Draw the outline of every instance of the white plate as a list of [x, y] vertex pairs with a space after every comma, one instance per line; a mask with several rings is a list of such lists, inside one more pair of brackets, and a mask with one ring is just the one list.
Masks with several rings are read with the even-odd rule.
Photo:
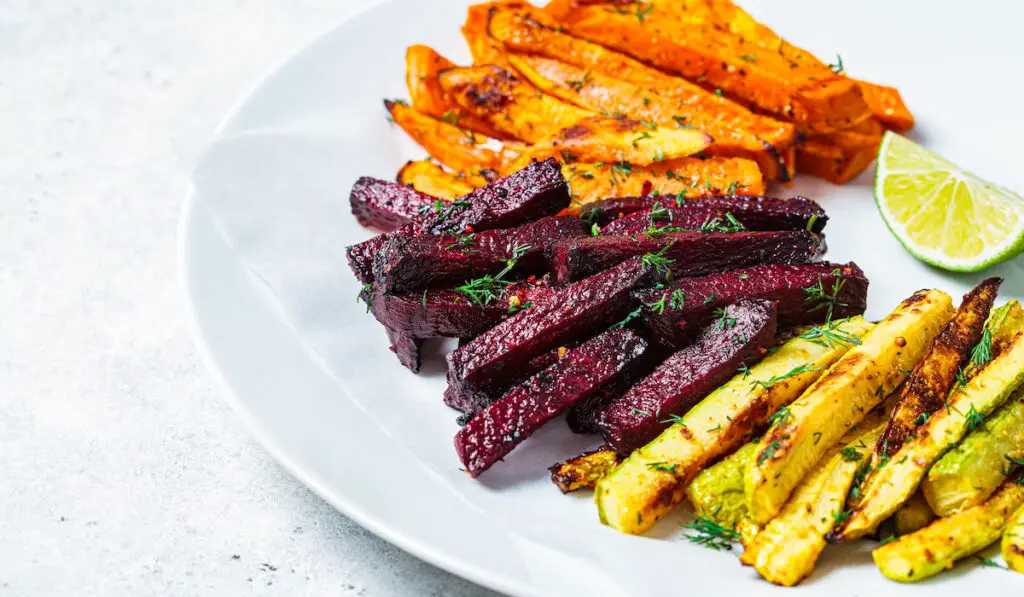
[[[288, 61], [248, 96], [223, 124], [196, 172], [180, 229], [181, 273], [201, 352], [227, 389], [231, 402], [266, 448], [312, 490], [377, 534], [428, 561], [484, 585], [516, 595], [654, 595], [742, 591], [754, 595], [779, 591], [738, 565], [733, 554], [713, 552], [680, 541], [676, 518], [662, 523], [647, 537], [625, 537], [599, 524], [588, 495], [563, 496], [548, 482], [545, 467], [597, 442], [569, 434], [562, 423], [555, 421], [476, 482], [461, 473], [451, 443], [456, 415], [440, 402], [443, 380], [437, 359], [418, 377], [401, 368], [388, 351], [383, 332], [353, 299], [359, 287], [344, 264], [342, 246], [369, 237], [347, 212], [347, 189], [360, 174], [391, 178], [400, 163], [424, 153], [385, 122], [380, 98], [404, 96], [403, 53], [409, 43], [427, 43], [459, 62], [469, 58], [458, 32], [467, 2], [393, 0], [338, 26]], [[839, 50], [851, 75], [899, 86], [919, 121], [914, 135], [937, 151], [1011, 187], [1024, 188], [1019, 161], [1024, 118], [1018, 106], [1022, 88], [1016, 73], [1022, 58], [1017, 31], [1021, 10], [992, 0], [965, 4], [878, 0], [857, 3], [777, 0], [748, 7], [788, 38], [829, 60]], [[919, 287], [938, 287], [957, 295], [983, 276], [952, 276], [924, 266], [905, 253], [877, 217], [871, 196], [870, 172], [842, 189], [805, 177], [792, 190], [821, 200], [832, 219], [827, 229], [831, 260], [856, 260], [872, 279], [868, 316], [878, 317]], [[1021, 577], [967, 563], [919, 588], [884, 581], [870, 562], [867, 543], [826, 550], [815, 574], [798, 591], [828, 595], [909, 594], [957, 595], [970, 591], [1024, 586]], [[1007, 277], [1002, 297], [1024, 298], [1024, 280], [1018, 260], [987, 272]]]

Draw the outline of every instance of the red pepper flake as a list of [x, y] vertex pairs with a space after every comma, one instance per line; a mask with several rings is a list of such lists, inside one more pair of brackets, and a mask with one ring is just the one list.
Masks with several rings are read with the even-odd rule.
[[646, 197], [652, 192], [653, 188], [653, 184], [651, 180], [644, 180], [642, 187], [641, 196]]

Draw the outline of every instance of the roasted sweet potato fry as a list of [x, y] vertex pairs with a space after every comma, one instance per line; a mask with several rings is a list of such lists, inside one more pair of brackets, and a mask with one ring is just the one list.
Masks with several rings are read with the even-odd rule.
[[453, 170], [466, 171], [493, 169], [499, 168], [506, 159], [498, 152], [485, 147], [486, 138], [454, 124], [430, 117], [400, 102], [385, 100], [385, 104], [394, 122], [406, 132], [415, 141], [425, 149], [430, 156]]
[[[792, 124], [754, 114], [744, 107], [680, 78], [667, 75], [623, 54], [561, 32], [517, 11], [501, 8], [492, 15], [490, 30], [493, 37], [502, 41], [509, 50], [520, 55], [539, 56], [558, 61], [594, 75], [601, 74], [616, 81], [633, 85], [629, 90], [634, 102], [643, 100], [636, 97], [636, 86], [655, 91], [664, 98], [670, 98], [677, 109], [670, 114], [684, 118], [672, 119], [674, 124], [688, 123], [712, 134], [716, 141], [726, 142], [726, 138], [722, 133], [703, 128], [702, 122], [720, 121], [729, 127], [749, 132], [779, 149], [794, 143], [796, 129]], [[580, 85], [579, 98], [572, 95], [562, 98], [595, 110], [613, 112], [621, 109], [600, 107], [589, 86]], [[586, 78], [581, 74], [561, 74], [556, 70], [547, 70], [531, 64], [544, 78], [576, 87], [568, 81], [579, 81]]]
[[442, 88], [451, 95], [459, 105], [503, 132], [529, 143], [541, 143], [556, 138], [561, 130], [593, 114], [547, 95], [516, 78], [506, 70], [495, 66], [479, 66], [475, 67], [449, 69], [441, 72], [439, 78]]
[[643, 18], [619, 7], [591, 6], [574, 7], [561, 22], [572, 34], [589, 39], [663, 69], [703, 83], [738, 101], [797, 124], [808, 132], [825, 133], [851, 127], [872, 115], [857, 82], [834, 74], [822, 74], [818, 68], [804, 73], [782, 54], [741, 36], [706, 25], [665, 27], [663, 20]]
[[[706, 150], [709, 155], [743, 157], [757, 161], [767, 178], [787, 180], [788, 173], [781, 161], [781, 155], [772, 142], [758, 137], [750, 125], [759, 120], [771, 120], [753, 115], [749, 111], [715, 112], [687, 105], [654, 89], [641, 87], [549, 58], [521, 55], [509, 55], [509, 62], [527, 80], [544, 91], [561, 99], [595, 112], [620, 114], [662, 127], [699, 130], [709, 134], [714, 140]], [[784, 128], [770, 125], [763, 127], [768, 133], [780, 132], [785, 136]], [[790, 126], [788, 138], [777, 138], [775, 142], [788, 144], [792, 141], [793, 131]]]
[[476, 188], [486, 185], [486, 181], [478, 177], [461, 177], [445, 170], [431, 160], [408, 161], [399, 171], [396, 178], [397, 182], [411, 187], [420, 192], [447, 200], [452, 200], [467, 194]]
[[429, 116], [489, 137], [501, 139], [507, 137], [483, 121], [468, 113], [454, 102], [441, 88], [437, 79], [438, 71], [458, 66], [428, 46], [416, 44], [408, 47], [406, 53], [406, 82], [413, 108]]
[[[671, 14], [681, 26], [709, 24], [719, 29], [744, 37], [782, 55], [794, 65], [804, 69], [816, 70], [826, 75], [839, 69], [820, 61], [812, 54], [785, 41], [770, 28], [758, 22], [745, 11], [730, 0], [701, 0], [682, 2], [656, 0], [651, 12], [654, 18], [663, 17], [663, 13]], [[890, 87], [857, 80], [873, 116], [888, 128], [903, 132], [913, 127], [914, 119], [904, 103], [897, 89]]]
[[542, 153], [537, 158], [562, 154], [571, 155], [576, 159], [587, 163], [624, 162], [639, 165], [647, 165], [692, 156], [706, 149], [711, 143], [711, 137], [706, 133], [693, 129], [680, 129], [619, 117], [591, 116], [563, 129], [551, 143], [532, 147], [532, 151]]
[[503, 47], [488, 34], [488, 23], [492, 10], [503, 5], [515, 6], [521, 3], [489, 2], [470, 6], [467, 12], [467, 18], [461, 29], [463, 36], [466, 41], [475, 65], [495, 65], [501, 67], [508, 67]]
[[810, 140], [796, 148], [796, 171], [801, 173], [810, 174], [824, 179], [835, 184], [844, 184], [854, 179], [870, 167], [877, 154], [877, 147], [866, 148], [847, 152], [836, 146], [823, 141]]
[[747, 159], [715, 157], [705, 160], [690, 158], [660, 162], [646, 167], [622, 163], [589, 164], [575, 163], [563, 165], [563, 173], [571, 185], [573, 201], [571, 209], [577, 211], [585, 204], [607, 198], [648, 195], [656, 192], [661, 195], [673, 195], [672, 200], [681, 196], [687, 198], [716, 195], [762, 195], [765, 188], [763, 177], [756, 163]]

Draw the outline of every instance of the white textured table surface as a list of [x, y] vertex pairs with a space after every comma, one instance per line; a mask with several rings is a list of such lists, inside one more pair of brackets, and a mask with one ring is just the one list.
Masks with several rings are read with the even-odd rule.
[[176, 271], [176, 228], [190, 168], [218, 120], [263, 72], [366, 1], [338, 0], [128, 1], [5, 0], [0, 17], [0, 595], [260, 595], [473, 596], [493, 594], [427, 565], [374, 537], [329, 507], [275, 464], [221, 400], [220, 391], [197, 358], [181, 307]]

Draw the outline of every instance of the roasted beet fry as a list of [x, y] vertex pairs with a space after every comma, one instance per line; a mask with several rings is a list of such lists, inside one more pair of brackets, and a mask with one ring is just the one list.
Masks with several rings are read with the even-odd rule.
[[670, 346], [681, 347], [698, 330], [709, 322], [715, 309], [734, 303], [741, 298], [762, 299], [776, 301], [778, 327], [783, 328], [842, 318], [864, 313], [866, 305], [868, 280], [855, 263], [837, 264], [824, 262], [813, 264], [769, 264], [702, 277], [680, 279], [662, 289], [641, 292], [639, 297], [644, 304], [644, 320], [656, 339]]
[[455, 447], [460, 459], [468, 472], [476, 477], [503, 457], [545, 423], [579, 400], [600, 388], [615, 377], [628, 363], [642, 354], [646, 347], [645, 341], [629, 329], [614, 329], [603, 333], [569, 351], [554, 364], [515, 387], [493, 404], [479, 413], [455, 435]]
[[700, 211], [710, 210], [724, 213], [732, 213], [736, 218], [749, 223], [751, 229], [763, 230], [778, 229], [805, 229], [820, 234], [829, 218], [817, 202], [801, 196], [785, 199], [755, 196], [717, 196], [678, 200], [670, 196], [645, 196], [607, 199], [589, 204], [579, 214], [584, 221], [604, 226], [615, 220], [637, 212], [650, 212], [656, 203], [665, 208]]
[[370, 310], [381, 324], [415, 338], [452, 337], [471, 338], [489, 329], [511, 314], [548, 297], [552, 291], [550, 287], [525, 283], [500, 288], [492, 301], [482, 304], [471, 301], [461, 293], [450, 289], [433, 289], [420, 293], [400, 295], [386, 295], [376, 290], [371, 302]]
[[448, 355], [449, 370], [455, 378], [485, 386], [512, 379], [524, 372], [532, 358], [558, 347], [577, 341], [602, 328], [626, 318], [634, 308], [630, 295], [632, 289], [663, 279], [668, 271], [658, 267], [648, 259], [638, 257], [627, 261], [608, 271], [558, 291], [547, 300], [510, 318]]
[[414, 237], [399, 236], [389, 239], [374, 260], [374, 278], [386, 294], [398, 294], [409, 293], [446, 282], [460, 282], [505, 271], [503, 278], [519, 273], [541, 273], [546, 264], [545, 253], [548, 246], [557, 239], [576, 237], [583, 235], [576, 216], [559, 216], [528, 223], [514, 228], [485, 231], [480, 233], [435, 235]]
[[720, 310], [716, 318], [700, 333], [692, 344], [673, 354], [621, 398], [613, 402], [597, 416], [603, 435], [610, 446], [624, 455], [650, 442], [669, 424], [671, 415], [682, 415], [709, 393], [733, 376], [740, 365], [771, 343], [776, 330], [775, 309], [773, 303], [766, 301], [743, 300]]
[[400, 331], [385, 327], [391, 345], [390, 350], [395, 353], [400, 363], [414, 373], [418, 373], [421, 365], [420, 352], [423, 340], [412, 337]]
[[391, 231], [416, 219], [429, 211], [434, 211], [435, 203], [438, 199], [397, 183], [369, 177], [360, 177], [353, 186], [350, 196], [350, 203], [353, 214], [362, 226], [373, 227], [386, 231]]
[[[766, 211], [762, 209], [724, 209], [706, 202], [694, 201], [695, 205], [684, 205], [680, 207], [669, 207], [657, 202], [650, 209], [631, 213], [611, 222], [601, 229], [602, 235], [641, 234], [655, 234], [688, 230], [737, 232], [746, 230], [757, 231], [782, 230], [810, 230], [818, 234], [825, 222], [814, 215], [808, 216], [805, 210], [795, 209], [789, 212], [775, 211]], [[758, 202], [737, 202], [739, 207], [764, 207]]]
[[373, 259], [389, 239], [398, 236], [415, 236], [451, 233], [465, 234], [515, 226], [557, 213], [569, 205], [568, 186], [556, 161], [550, 159], [540, 162], [536, 162], [510, 175], [497, 180], [457, 200], [437, 205], [441, 211], [434, 211], [391, 232], [348, 247], [347, 256], [351, 267], [358, 278], [365, 284], [373, 281]]
[[633, 257], [646, 254], [659, 254], [675, 277], [698, 276], [766, 263], [806, 263], [816, 260], [820, 255], [821, 248], [818, 237], [811, 232], [799, 231], [745, 232], [728, 233], [720, 232], [684, 232], [650, 235], [599, 236], [559, 241], [553, 246], [552, 275], [555, 283], [561, 285], [590, 276]]

